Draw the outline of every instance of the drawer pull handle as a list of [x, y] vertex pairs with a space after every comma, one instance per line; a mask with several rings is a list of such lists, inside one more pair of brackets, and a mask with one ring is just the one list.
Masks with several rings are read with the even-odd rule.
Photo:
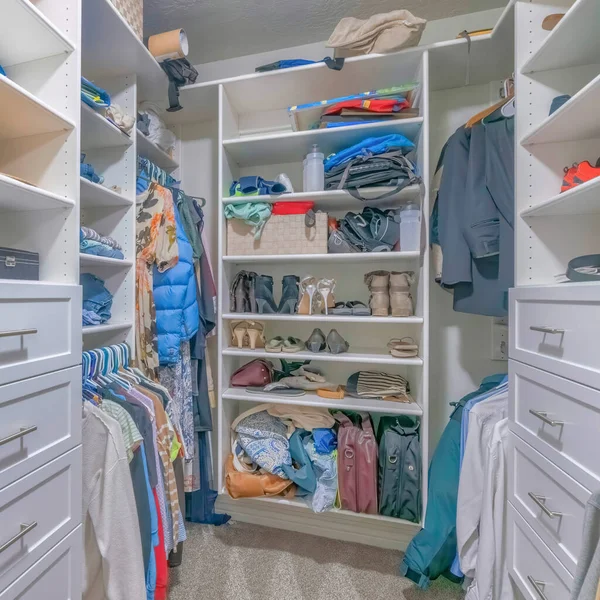
[[0, 338], [9, 337], [21, 336], [35, 334], [39, 331], [36, 329], [23, 329], [21, 330], [17, 330], [0, 332]]
[[551, 518], [562, 517], [563, 513], [553, 511], [548, 508], [545, 503], [547, 499], [545, 497], [534, 494], [530, 491], [528, 494], [535, 504], [539, 506], [546, 515]]
[[12, 538], [3, 544], [0, 548], [0, 553], [6, 550], [15, 543], [22, 538], [29, 532], [37, 526], [37, 522], [34, 522], [30, 524], [21, 524], [19, 533], [18, 533]]
[[534, 325], [530, 326], [530, 330], [539, 332], [547, 334], [564, 334], [565, 330], [563, 329], [550, 327], [548, 326], [532, 326]]
[[563, 426], [565, 424], [564, 421], [553, 420], [548, 417], [547, 413], [530, 409], [529, 413], [541, 420], [543, 422], [553, 427], [559, 426]]
[[528, 576], [528, 579], [534, 589], [541, 599], [542, 600], [548, 600], [544, 593], [543, 589], [541, 588], [545, 587], [546, 583], [542, 581], [536, 580], [531, 576]]
[[8, 443], [23, 437], [28, 434], [35, 432], [37, 430], [37, 426], [33, 426], [29, 427], [21, 427], [19, 432], [10, 435], [0, 440], [0, 446]]

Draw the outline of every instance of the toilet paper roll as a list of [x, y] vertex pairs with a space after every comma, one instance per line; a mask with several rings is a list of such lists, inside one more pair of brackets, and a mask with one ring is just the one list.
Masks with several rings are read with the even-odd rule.
[[155, 35], [149, 37], [148, 44], [148, 49], [158, 62], [162, 62], [168, 59], [186, 58], [189, 50], [189, 46], [187, 36], [183, 28], [174, 30]]

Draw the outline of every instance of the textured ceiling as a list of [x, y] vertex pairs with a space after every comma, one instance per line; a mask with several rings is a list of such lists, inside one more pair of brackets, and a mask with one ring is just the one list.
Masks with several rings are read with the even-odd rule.
[[181, 27], [185, 29], [190, 40], [190, 62], [198, 64], [274, 50], [326, 40], [339, 20], [346, 16], [365, 18], [377, 13], [403, 8], [407, 9], [417, 16], [433, 20], [505, 6], [506, 0], [270, 0], [144, 0], [145, 36]]

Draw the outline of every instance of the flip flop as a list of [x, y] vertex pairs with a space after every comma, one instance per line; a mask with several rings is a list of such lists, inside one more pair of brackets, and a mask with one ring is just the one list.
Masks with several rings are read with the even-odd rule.
[[277, 336], [267, 342], [265, 346], [265, 351], [268, 352], [277, 353], [282, 351], [283, 347], [285, 341], [283, 337]]
[[352, 308], [347, 305], [350, 303], [340, 302], [336, 302], [333, 308], [330, 310], [331, 314], [338, 315], [352, 315]]
[[294, 353], [299, 352], [305, 349], [305, 343], [301, 339], [290, 336], [283, 341], [282, 351], [286, 353]]
[[418, 346], [411, 337], [405, 337], [401, 339], [396, 338], [389, 341], [387, 346], [390, 351], [391, 355], [397, 358], [410, 358], [418, 356]]
[[351, 309], [351, 314], [358, 316], [367, 316], [371, 315], [371, 309], [364, 303], [360, 301], [350, 301], [345, 304]]

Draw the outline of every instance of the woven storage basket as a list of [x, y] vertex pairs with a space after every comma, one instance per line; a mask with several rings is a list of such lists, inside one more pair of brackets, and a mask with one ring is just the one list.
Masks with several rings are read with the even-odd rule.
[[328, 217], [326, 213], [316, 213], [316, 226], [309, 228], [305, 227], [305, 215], [272, 215], [265, 225], [260, 239], [255, 241], [251, 226], [238, 219], [227, 219], [227, 255], [275, 255], [298, 254], [327, 254]]
[[139, 39], [143, 42], [143, 6], [144, 0], [111, 0], [112, 3], [131, 27]]

